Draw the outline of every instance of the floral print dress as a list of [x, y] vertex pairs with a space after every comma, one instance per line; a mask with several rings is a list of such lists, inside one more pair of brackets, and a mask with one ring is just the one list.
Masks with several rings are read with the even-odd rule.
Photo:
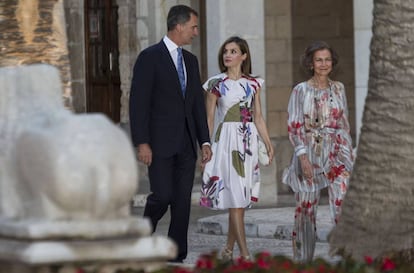
[[[303, 82], [294, 87], [288, 104], [288, 128], [289, 138], [294, 148], [294, 152], [290, 166], [285, 169], [282, 182], [290, 186], [295, 193], [296, 207], [294, 217], [294, 226], [292, 235], [294, 259], [298, 261], [309, 261], [313, 259], [316, 241], [316, 218], [321, 189], [328, 187], [330, 211], [332, 221], [336, 223], [341, 212], [341, 206], [348, 187], [349, 180], [353, 167], [352, 142], [349, 131], [348, 112], [344, 86], [341, 82], [329, 81], [329, 88], [322, 90], [318, 90], [309, 82]], [[305, 179], [301, 169], [299, 155], [306, 154], [313, 167], [314, 173], [312, 179]]]
[[258, 132], [253, 121], [252, 110], [255, 93], [263, 84], [263, 79], [244, 76], [237, 80], [230, 79], [223, 73], [209, 78], [203, 86], [206, 91], [212, 93], [218, 97], [213, 135], [212, 136], [212, 158], [206, 165], [204, 170], [201, 191], [200, 205], [212, 209], [245, 208], [250, 206], [252, 202], [257, 202], [260, 182], [260, 174], [258, 160]]

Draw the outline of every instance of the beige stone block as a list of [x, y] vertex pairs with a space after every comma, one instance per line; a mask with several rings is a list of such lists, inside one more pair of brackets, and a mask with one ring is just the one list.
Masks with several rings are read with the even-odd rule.
[[118, 26], [122, 26], [123, 25], [128, 24], [128, 23], [130, 19], [128, 15], [131, 8], [127, 6], [119, 6], [118, 9], [118, 14], [120, 15], [118, 19]]
[[267, 71], [266, 76], [268, 85], [271, 86], [275, 87], [286, 86], [290, 86], [292, 83], [292, 70], [291, 63], [289, 62], [280, 62], [278, 63], [272, 64], [268, 64], [267, 67]]
[[295, 37], [296, 38], [292, 39], [292, 46], [293, 64], [297, 66], [298, 65], [300, 65], [300, 57], [303, 55], [306, 48], [309, 44], [311, 41], [307, 39]]
[[[336, 8], [335, 11], [340, 13], [341, 14], [347, 15], [351, 21], [352, 20], [353, 22], [353, 16], [348, 16], [349, 15], [352, 15], [354, 11], [354, 1], [342, 0], [337, 0], [336, 3], [337, 10]], [[341, 18], [344, 19], [346, 18]], [[367, 16], [366, 14], [365, 16]]]
[[272, 137], [276, 137], [287, 136], [287, 122], [286, 124], [287, 117], [287, 113], [285, 112], [271, 112], [269, 113], [268, 114], [267, 123], [269, 131], [270, 136]]
[[292, 18], [291, 35], [293, 39], [303, 38], [305, 35], [306, 31], [308, 31], [308, 29], [306, 26], [308, 20], [307, 16], [299, 16], [295, 14], [296, 15], [292, 15]]
[[293, 1], [292, 2], [292, 13], [296, 15], [303, 16], [318, 16], [326, 14], [331, 12], [337, 10], [337, 6], [338, 2], [343, 1], [350, 1], [348, 0], [320, 0], [316, 1], [300, 0], [295, 0]]
[[82, 82], [72, 82], [71, 86], [72, 90], [72, 103], [74, 110], [75, 113], [82, 113], [86, 112], [86, 95], [85, 84], [82, 80]]
[[84, 34], [84, 17], [80, 10], [72, 9], [68, 10], [65, 10], [65, 15], [66, 23], [68, 27], [66, 28], [68, 40], [68, 44], [83, 44], [85, 39]]
[[271, 92], [268, 92], [266, 97], [267, 101], [267, 107], [268, 111], [286, 111], [291, 91], [291, 87], [279, 87], [277, 88], [272, 88]]
[[75, 10], [83, 8], [84, 4], [83, 3], [82, 4], [83, 0], [73, 0], [69, 1], [63, 1], [65, 9], [66, 8]]
[[287, 0], [266, 0], [264, 4], [265, 4], [265, 11], [266, 15], [286, 15], [291, 13], [291, 1]]
[[268, 88], [277, 86], [276, 85], [276, 64], [272, 63], [267, 63], [266, 66], [266, 85]]
[[266, 37], [272, 39], [290, 39], [291, 35], [292, 24], [291, 23], [291, 16], [289, 15], [280, 15], [276, 16], [266, 16]]
[[276, 83], [274, 79], [275, 75], [275, 70], [276, 64], [268, 61], [267, 60], [265, 65], [266, 67], [265, 75], [266, 83], [266, 88], [270, 88], [275, 87], [275, 83]]
[[[136, 23], [137, 26], [136, 26], [138, 34], [138, 37], [141, 39], [148, 39], [149, 37], [149, 31], [148, 26], [145, 20], [141, 19], [138, 19]], [[143, 48], [145, 48], [144, 46]]]
[[332, 78], [340, 81], [344, 84], [346, 88], [352, 86], [350, 85], [354, 85], [355, 80], [354, 69], [354, 64], [353, 59], [348, 61], [340, 62], [336, 69], [335, 73], [333, 74]]
[[345, 86], [346, 93], [347, 99], [348, 108], [354, 108], [355, 106], [355, 87], [353, 86]]
[[287, 136], [288, 136], [287, 125], [288, 114], [287, 111], [282, 111], [278, 113], [279, 120], [279, 124], [277, 134], [278, 137]]
[[304, 71], [301, 67], [297, 67], [294, 71], [293, 76], [294, 82], [293, 80], [292, 88], [301, 82], [306, 81], [311, 77], [311, 76], [304, 72]]
[[267, 62], [290, 62], [291, 60], [291, 50], [290, 46], [291, 44], [290, 39], [267, 39], [266, 42], [266, 56]]
[[[136, 26], [135, 22], [134, 24], [130, 24], [128, 28], [128, 34], [126, 34], [130, 37], [129, 42], [128, 48], [135, 52], [139, 52], [140, 50], [139, 44], [137, 43], [136, 39], [136, 35], [137, 31], [135, 27], [137, 27]], [[135, 57], [134, 60], [135, 62]]]
[[268, 88], [266, 94], [266, 106], [267, 112], [271, 112], [278, 111], [275, 106], [274, 100], [275, 94], [274, 96], [275, 90], [275, 88]]
[[340, 36], [343, 37], [349, 37], [352, 39], [354, 32], [354, 27], [353, 14], [352, 12], [350, 13], [343, 14], [343, 16], [341, 16], [340, 29]]
[[305, 26], [308, 28], [305, 37], [308, 37], [310, 39], [316, 39], [313, 37], [317, 37], [323, 40], [329, 38], [336, 37], [340, 35], [340, 19], [335, 15], [329, 14], [325, 14], [327, 15], [313, 16], [308, 18], [308, 24]]
[[[119, 28], [119, 32], [123, 34], [121, 36], [120, 34], [118, 39], [120, 52], [128, 52], [130, 51], [137, 52], [137, 47], [138, 47], [137, 43], [135, 39], [136, 35], [136, 24], [134, 23], [130, 23], [124, 25]], [[134, 60], [135, 62], [135, 57]]]
[[277, 37], [277, 35], [275, 31], [274, 31], [276, 23], [276, 19], [275, 16], [271, 15], [272, 16], [269, 15], [265, 16], [265, 35], [267, 39], [276, 39]]
[[84, 59], [85, 61], [84, 49], [82, 45], [81, 44], [75, 45], [74, 44], [68, 46], [70, 64], [71, 68], [71, 75], [72, 81], [77, 81], [86, 79], [85, 78], [85, 68]]
[[291, 20], [291, 16], [289, 15], [280, 15], [275, 18], [275, 27], [276, 37], [281, 38], [291, 38], [292, 35], [291, 31], [292, 27]]
[[276, 122], [275, 122], [277, 114], [277, 112], [273, 111], [272, 112], [268, 112], [267, 115], [266, 123], [267, 123], [268, 130], [270, 137], [276, 137], [277, 127], [278, 126]]
[[304, 38], [310, 41], [318, 39], [326, 40], [327, 39], [337, 37], [340, 35], [340, 24], [341, 22], [337, 15], [327, 14], [316, 16], [294, 16], [292, 20], [292, 36], [295, 38]]
[[327, 40], [326, 42], [328, 42], [337, 52], [339, 56], [339, 63], [341, 63], [345, 61], [353, 61], [354, 57], [354, 41], [352, 37], [344, 37], [341, 35], [340, 37], [336, 37], [332, 39]]

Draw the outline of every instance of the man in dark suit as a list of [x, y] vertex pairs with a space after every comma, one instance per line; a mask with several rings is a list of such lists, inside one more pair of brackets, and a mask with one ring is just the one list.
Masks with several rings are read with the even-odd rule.
[[167, 23], [168, 33], [159, 43], [151, 46], [141, 52], [138, 57], [134, 67], [130, 99], [130, 118], [132, 141], [137, 148], [138, 160], [148, 166], [151, 193], [148, 197], [144, 212], [144, 217], [149, 217], [155, 230], [158, 222], [170, 207], [171, 217], [168, 234], [178, 245], [178, 255], [173, 262], [181, 262], [187, 257], [187, 237], [191, 204], [191, 198], [198, 147], [201, 147], [202, 165], [211, 159], [210, 139], [206, 116], [203, 92], [200, 77], [197, 57], [180, 47], [184, 45], [191, 44], [192, 40], [198, 33], [198, 15], [196, 11], [184, 5], [172, 6], [168, 14]]

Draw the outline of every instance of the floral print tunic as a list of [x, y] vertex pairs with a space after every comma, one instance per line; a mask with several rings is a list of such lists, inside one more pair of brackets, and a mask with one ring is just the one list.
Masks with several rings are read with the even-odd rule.
[[258, 161], [258, 133], [255, 125], [253, 122], [252, 110], [254, 97], [257, 89], [261, 87], [264, 81], [260, 78], [247, 77], [243, 77], [237, 80], [229, 79], [224, 72], [207, 80], [203, 86], [206, 91], [212, 93], [218, 97], [215, 115], [214, 129], [212, 137], [212, 150], [213, 154], [212, 158], [206, 165], [203, 174], [203, 180], [201, 191], [200, 205], [213, 209], [242, 208], [249, 207], [252, 201], [257, 201], [260, 182], [260, 175]]
[[[294, 154], [290, 166], [285, 169], [283, 176], [283, 182], [291, 187], [294, 192], [314, 192], [326, 187], [331, 183], [336, 183], [345, 191], [348, 185], [349, 179], [353, 166], [352, 141], [350, 134], [349, 122], [347, 118], [348, 112], [345, 91], [343, 84], [336, 81], [329, 81], [329, 87], [323, 91], [315, 88], [308, 82], [303, 82], [294, 87], [289, 101], [288, 110], [288, 128], [289, 138], [294, 147]], [[306, 154], [314, 168], [314, 174], [313, 179], [307, 180], [303, 177], [299, 159], [301, 154]]]

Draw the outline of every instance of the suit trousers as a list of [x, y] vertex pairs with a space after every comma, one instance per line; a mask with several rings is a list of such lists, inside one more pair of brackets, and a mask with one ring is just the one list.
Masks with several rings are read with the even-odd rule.
[[148, 169], [149, 173], [150, 187], [151, 193], [148, 197], [144, 212], [144, 217], [149, 217], [153, 228], [153, 232], [155, 231], [159, 220], [164, 216], [169, 206], [171, 219], [169, 225], [168, 236], [178, 245], [178, 255], [174, 262], [181, 262], [187, 257], [189, 219], [191, 207], [191, 197], [194, 180], [196, 157], [192, 147], [190, 136], [186, 129], [180, 151], [169, 157], [161, 157], [153, 154], [152, 163]]

